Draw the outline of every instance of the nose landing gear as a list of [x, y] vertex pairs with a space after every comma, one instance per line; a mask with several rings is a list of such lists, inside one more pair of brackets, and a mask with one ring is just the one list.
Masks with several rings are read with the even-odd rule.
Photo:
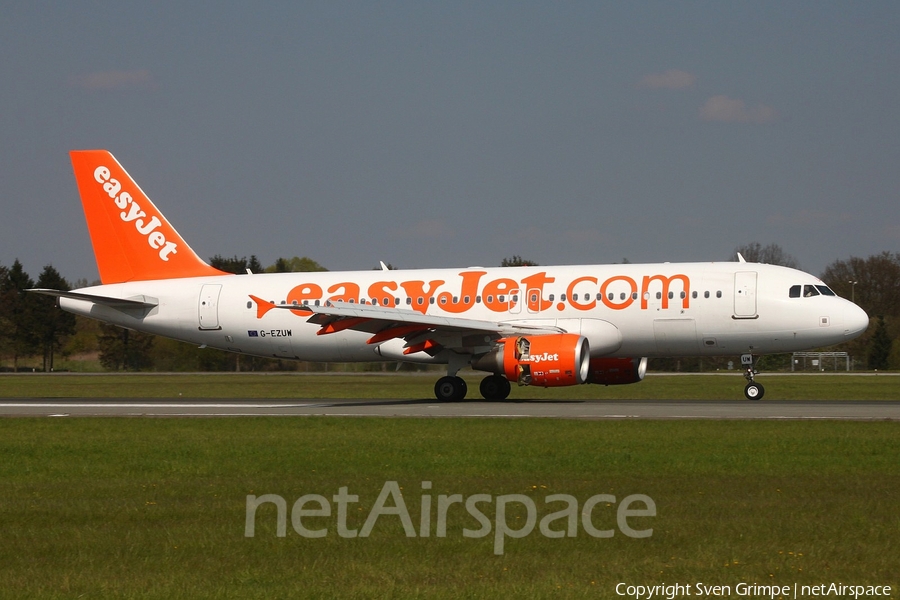
[[759, 400], [764, 396], [765, 390], [761, 384], [755, 382], [754, 376], [760, 372], [755, 368], [755, 362], [752, 354], [745, 354], [741, 356], [741, 362], [744, 368], [744, 377], [748, 382], [744, 390], [745, 397], [749, 400]]

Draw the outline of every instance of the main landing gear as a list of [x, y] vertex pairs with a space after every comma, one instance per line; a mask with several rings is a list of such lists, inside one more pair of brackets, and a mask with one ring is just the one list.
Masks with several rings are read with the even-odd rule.
[[764, 396], [765, 390], [761, 384], [755, 382], [754, 376], [760, 372], [755, 368], [754, 359], [752, 354], [745, 354], [741, 356], [741, 362], [745, 372], [744, 377], [748, 382], [744, 390], [745, 397], [749, 400], [759, 400]]
[[449, 375], [440, 378], [435, 384], [434, 391], [436, 397], [438, 401], [447, 402], [455, 402], [462, 401], [465, 397], [467, 393], [467, 385], [464, 379], [457, 376], [450, 376]]
[[[461, 377], [448, 375], [439, 379], [435, 385], [434, 392], [438, 401], [445, 402], [458, 402], [463, 400], [467, 393], [467, 384]], [[498, 401], [506, 399], [511, 391], [511, 386], [509, 381], [501, 375], [494, 374], [486, 377], [480, 382], [479, 391], [486, 400]]]
[[511, 391], [511, 386], [509, 381], [502, 375], [495, 374], [485, 377], [480, 384], [480, 394], [487, 400], [497, 401], [504, 400], [508, 397]]

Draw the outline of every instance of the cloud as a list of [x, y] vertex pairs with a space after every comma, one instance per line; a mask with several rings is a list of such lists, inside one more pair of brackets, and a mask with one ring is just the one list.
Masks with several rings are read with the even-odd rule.
[[640, 87], [655, 89], [680, 89], [692, 86], [695, 82], [697, 78], [695, 75], [681, 70], [671, 69], [662, 73], [646, 75], [639, 83]]
[[845, 224], [853, 221], [853, 215], [845, 212], [831, 212], [822, 210], [806, 209], [802, 209], [788, 215], [781, 213], [770, 215], [766, 218], [767, 224], [777, 227], [802, 228], [818, 229], [834, 227], [841, 224]]
[[773, 108], [760, 104], [755, 107], [748, 109], [744, 101], [730, 98], [724, 95], [718, 95], [708, 99], [700, 110], [701, 119], [708, 121], [730, 122], [764, 124], [774, 122], [779, 115]]
[[453, 229], [442, 220], [434, 219], [428, 219], [417, 222], [397, 234], [413, 239], [431, 241], [446, 241], [455, 237], [455, 233]]
[[595, 229], [578, 229], [565, 231], [565, 239], [571, 244], [576, 246], [601, 244], [609, 241], [607, 235]]
[[85, 89], [104, 91], [116, 90], [149, 89], [155, 86], [154, 80], [151, 73], [145, 69], [125, 71], [100, 71], [72, 77], [69, 81], [71, 85]]

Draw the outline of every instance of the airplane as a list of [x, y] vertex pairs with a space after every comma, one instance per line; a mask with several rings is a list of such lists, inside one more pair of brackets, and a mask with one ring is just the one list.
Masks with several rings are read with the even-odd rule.
[[435, 383], [434, 394], [439, 401], [461, 401], [467, 396], [467, 384], [457, 373], [466, 366], [487, 373], [478, 389], [485, 400], [507, 399], [514, 384], [550, 387], [588, 384], [611, 385], [637, 383], [645, 377], [648, 357], [741, 356], [747, 400], [760, 400], [766, 390], [755, 380], [759, 356], [807, 350], [851, 340], [866, 331], [870, 319], [859, 306], [838, 296], [817, 277], [794, 269], [740, 260], [733, 262], [627, 264], [402, 270], [363, 271], [234, 275], [211, 267], [189, 246], [114, 157], [107, 150], [79, 150], [70, 155], [102, 284], [69, 291], [38, 289], [30, 291], [55, 297], [63, 310], [127, 328], [231, 352], [304, 361], [339, 362], [392, 361], [446, 365], [446, 374]]

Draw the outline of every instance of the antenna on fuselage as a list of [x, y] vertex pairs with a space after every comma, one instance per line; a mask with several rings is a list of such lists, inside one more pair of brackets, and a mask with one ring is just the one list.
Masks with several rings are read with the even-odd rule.
[[746, 263], [747, 262], [744, 258], [740, 252], [737, 252], [737, 256], [738, 262], [742, 263]]

